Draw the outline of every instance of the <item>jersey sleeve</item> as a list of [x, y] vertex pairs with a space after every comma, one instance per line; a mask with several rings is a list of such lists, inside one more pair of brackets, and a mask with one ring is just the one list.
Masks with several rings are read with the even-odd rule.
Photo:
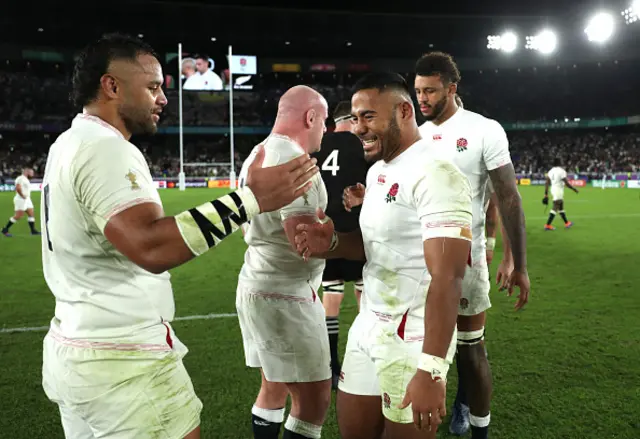
[[509, 150], [509, 144], [505, 130], [503, 128], [497, 121], [489, 120], [485, 134], [483, 144], [483, 157], [484, 163], [488, 171], [496, 169], [506, 165], [512, 162]]
[[136, 205], [150, 202], [161, 204], [157, 190], [154, 185], [148, 166], [143, 156], [137, 148], [125, 140], [114, 137], [109, 137], [93, 143], [78, 153], [71, 167], [72, 179], [76, 195], [81, 205], [86, 209], [102, 232], [112, 217], [125, 210]]
[[559, 171], [559, 180], [565, 180], [563, 179], [567, 178], [567, 174], [566, 170], [563, 169]]
[[280, 216], [282, 221], [283, 221], [292, 216], [305, 215], [316, 215], [316, 209], [321, 206], [322, 180], [318, 173], [313, 178], [313, 186], [307, 193], [295, 200], [290, 204], [284, 207], [280, 211]]
[[442, 237], [457, 238], [471, 241], [472, 237], [471, 231], [472, 217], [472, 197], [470, 183], [458, 168], [450, 162], [443, 160], [435, 160], [429, 162], [422, 176], [414, 187], [413, 195], [422, 228], [422, 238], [425, 240]]

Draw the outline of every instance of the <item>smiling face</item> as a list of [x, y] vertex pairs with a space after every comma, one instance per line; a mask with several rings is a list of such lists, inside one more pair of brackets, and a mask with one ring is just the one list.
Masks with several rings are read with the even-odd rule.
[[399, 105], [397, 97], [393, 92], [381, 92], [375, 89], [365, 89], [355, 93], [352, 98], [352, 114], [353, 126], [352, 132], [360, 138], [363, 143], [365, 160], [369, 162], [388, 159], [400, 148], [401, 140], [401, 129], [398, 118], [398, 109]]

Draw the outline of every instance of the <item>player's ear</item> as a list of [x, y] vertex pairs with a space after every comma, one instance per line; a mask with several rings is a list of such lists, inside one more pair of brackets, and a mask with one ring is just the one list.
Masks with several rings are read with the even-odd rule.
[[116, 79], [112, 75], [106, 74], [101, 77], [100, 82], [102, 91], [104, 92], [107, 97], [112, 98], [116, 98], [118, 91], [118, 84]]
[[306, 116], [306, 120], [305, 120], [307, 127], [311, 127], [315, 121], [316, 117], [317, 117], [316, 112], [314, 109], [310, 109], [312, 110], [307, 111]]
[[403, 120], [408, 120], [414, 118], [414, 108], [412, 103], [406, 101], [401, 104], [400, 108], [401, 112], [401, 116]]
[[450, 95], [455, 96], [457, 93], [457, 83], [451, 83], [448, 88], [450, 89], [448, 90]]

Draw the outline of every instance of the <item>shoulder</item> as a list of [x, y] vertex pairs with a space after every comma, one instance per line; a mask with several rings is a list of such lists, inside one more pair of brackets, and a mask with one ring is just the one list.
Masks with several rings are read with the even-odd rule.
[[497, 120], [486, 117], [478, 113], [463, 109], [462, 119], [463, 119], [465, 124], [473, 125], [476, 128], [481, 128], [481, 132], [485, 135], [505, 134], [505, 131], [501, 124]]
[[417, 183], [427, 184], [430, 188], [434, 187], [440, 190], [447, 190], [447, 192], [470, 191], [470, 184], [468, 179], [456, 164], [450, 159], [440, 154], [429, 152], [421, 154], [419, 162], [419, 172], [415, 173]]
[[349, 132], [329, 133], [324, 135], [322, 141], [323, 148], [325, 145], [333, 149], [338, 149], [346, 147], [350, 147], [354, 145], [361, 145], [362, 143], [358, 137], [354, 134]]
[[432, 129], [434, 126], [434, 125], [431, 121], [427, 121], [422, 124], [418, 128], [421, 133], [425, 133]]
[[284, 136], [274, 135], [270, 135], [263, 144], [265, 149], [265, 155], [264, 166], [276, 166], [287, 162], [306, 153], [298, 144]]
[[71, 162], [72, 170], [78, 172], [82, 172], [84, 167], [87, 172], [91, 172], [94, 169], [130, 163], [148, 166], [144, 157], [139, 149], [132, 143], [122, 138], [114, 136], [109, 136], [100, 138], [95, 140], [83, 142], [78, 149]]

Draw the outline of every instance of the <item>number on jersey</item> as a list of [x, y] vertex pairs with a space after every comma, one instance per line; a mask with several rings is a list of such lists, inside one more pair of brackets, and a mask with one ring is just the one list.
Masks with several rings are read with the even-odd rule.
[[323, 163], [321, 167], [321, 171], [330, 171], [332, 174], [332, 176], [336, 176], [340, 168], [338, 164], [338, 158], [339, 150], [333, 150], [327, 157]]

